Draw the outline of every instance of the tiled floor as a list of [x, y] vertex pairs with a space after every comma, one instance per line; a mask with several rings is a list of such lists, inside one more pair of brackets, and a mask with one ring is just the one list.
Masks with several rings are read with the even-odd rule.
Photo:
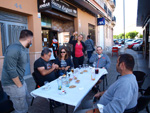
[[[142, 52], [136, 52], [132, 50], [127, 49], [126, 52], [127, 53], [132, 54], [134, 57], [135, 61], [135, 65], [134, 70], [139, 70], [144, 72], [148, 75], [143, 85], [143, 88], [148, 88], [146, 87], [150, 86], [150, 69], [148, 69], [147, 62], [143, 57], [141, 53]], [[32, 106], [30, 107], [29, 108], [29, 113], [49, 113], [49, 104], [48, 100], [47, 100], [43, 98], [38, 97], [36, 98], [35, 98]], [[109, 74], [108, 74], [107, 78], [108, 82], [108, 86], [106, 86], [106, 89], [113, 83], [116, 81], [117, 74], [118, 75], [120, 74], [116, 72], [116, 68], [117, 56], [114, 55], [113, 58], [109, 52], [108, 54], [111, 60], [111, 65], [108, 71]], [[26, 80], [28, 87], [29, 91], [30, 91], [34, 90], [35, 86], [35, 83], [33, 79], [30, 74], [30, 76], [29, 77], [25, 77], [27, 78]], [[55, 109], [54, 110], [55, 113], [65, 113], [65, 106], [60, 106], [62, 107], [59, 107]], [[91, 91], [85, 98], [85, 99], [90, 98], [95, 94]], [[74, 109], [74, 107], [73, 106], [69, 106], [69, 113], [72, 113]], [[100, 88], [102, 91], [103, 85], [103, 83], [100, 84]], [[146, 113], [146, 110], [144, 110], [139, 113]]]

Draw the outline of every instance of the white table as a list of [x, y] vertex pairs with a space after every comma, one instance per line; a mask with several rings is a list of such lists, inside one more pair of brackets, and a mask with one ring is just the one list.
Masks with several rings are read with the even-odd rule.
[[106, 69], [99, 69], [99, 74], [97, 74], [95, 80], [91, 80], [91, 71], [88, 67], [88, 72], [84, 72], [83, 74], [79, 74], [79, 72], [77, 76], [78, 80], [80, 80], [80, 83], [75, 83], [75, 80], [72, 80], [70, 83], [70, 85], [76, 85], [76, 88], [72, 88], [66, 87], [64, 85], [64, 88], [66, 92], [66, 94], [62, 95], [59, 94], [60, 91], [58, 89], [57, 80], [51, 81], [53, 82], [48, 83], [48, 86], [49, 84], [51, 88], [47, 90], [44, 90], [43, 88], [44, 86], [41, 87], [31, 92], [31, 95], [34, 97], [38, 96], [41, 97], [48, 99], [53, 100], [69, 105], [75, 106], [75, 109], [73, 110], [77, 110], [76, 109], [80, 104], [83, 99], [88, 93], [97, 82], [101, 76], [106, 74], [108, 73]]

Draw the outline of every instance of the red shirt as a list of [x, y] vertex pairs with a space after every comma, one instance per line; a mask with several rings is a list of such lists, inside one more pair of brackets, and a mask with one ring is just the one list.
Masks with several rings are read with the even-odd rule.
[[81, 43], [78, 45], [78, 43], [76, 43], [75, 48], [75, 57], [79, 57], [83, 56], [83, 50], [82, 52], [83, 47]]

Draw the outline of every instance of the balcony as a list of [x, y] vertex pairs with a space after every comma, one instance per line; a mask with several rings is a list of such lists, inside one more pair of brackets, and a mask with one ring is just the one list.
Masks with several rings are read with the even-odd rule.
[[114, 27], [116, 24], [116, 17], [114, 15], [112, 18], [112, 23], [111, 23]]
[[113, 9], [116, 7], [116, 1], [114, 0], [108, 0], [108, 1], [110, 5]]

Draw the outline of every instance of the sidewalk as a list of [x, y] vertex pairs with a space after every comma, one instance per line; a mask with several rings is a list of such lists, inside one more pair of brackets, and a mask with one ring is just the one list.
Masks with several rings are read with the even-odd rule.
[[[145, 72], [148, 76], [145, 81], [143, 85], [143, 88], [148, 88], [146, 87], [150, 86], [150, 81], [149, 83], [150, 79], [150, 69], [148, 69], [148, 65], [147, 61], [143, 58], [142, 54], [138, 52], [136, 52], [130, 49], [128, 49], [124, 52], [126, 53], [130, 53], [129, 54], [133, 55], [133, 56], [135, 60], [135, 64], [134, 71], [141, 71]], [[36, 98], [35, 98], [32, 106], [30, 107], [29, 108], [29, 113], [49, 113], [49, 104], [47, 100], [43, 98], [38, 97]], [[115, 54], [112, 58], [111, 54], [108, 54], [109, 58], [110, 56], [111, 61], [111, 65], [108, 71], [108, 75], [107, 78], [108, 82], [108, 86], [104, 86], [106, 87], [106, 90], [110, 85], [116, 81], [117, 74], [118, 76], [119, 74], [116, 70], [117, 57]], [[31, 75], [28, 76], [24, 78], [26, 78], [26, 82], [28, 86], [28, 88], [30, 92], [35, 89], [35, 83], [32, 77], [31, 76]], [[62, 107], [59, 107], [55, 109], [54, 110], [55, 113], [65, 113], [65, 106], [60, 106]], [[85, 99], [90, 98], [92, 98], [94, 94], [92, 91], [85, 97]], [[69, 109], [69, 113], [72, 113], [74, 108], [73, 106], [69, 106], [68, 109]], [[102, 91], [103, 85], [103, 83], [100, 84], [100, 88]], [[144, 113], [147, 111], [145, 110], [142, 111], [142, 112], [139, 113]]]

